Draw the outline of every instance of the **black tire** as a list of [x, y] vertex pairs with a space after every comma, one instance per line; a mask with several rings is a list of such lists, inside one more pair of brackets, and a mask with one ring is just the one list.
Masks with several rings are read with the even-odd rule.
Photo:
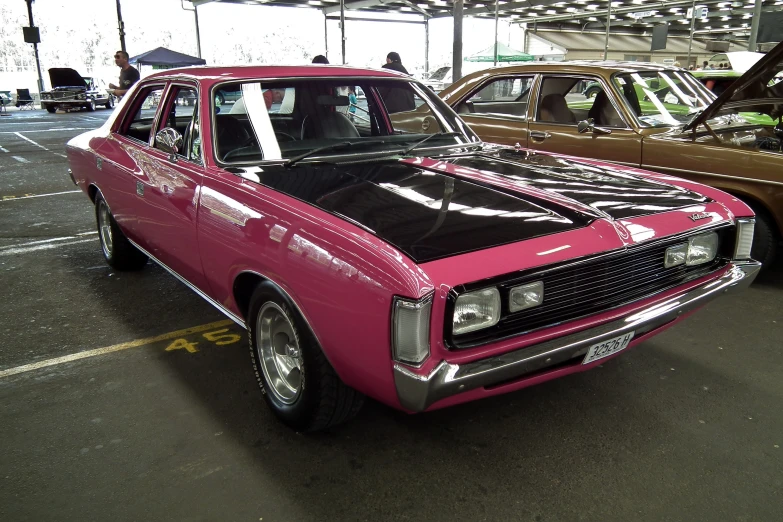
[[[267, 404], [276, 416], [285, 424], [295, 430], [305, 432], [322, 430], [349, 420], [357, 414], [363, 404], [364, 396], [343, 383], [328, 362], [310, 329], [290, 301], [272, 283], [266, 282], [259, 285], [251, 298], [246, 322], [249, 335], [249, 344], [255, 375]], [[259, 331], [259, 323], [262, 330], [269, 310], [280, 315], [280, 321], [287, 321], [295, 338], [285, 340], [286, 348], [292, 343], [298, 348], [297, 367], [302, 366], [297, 372], [299, 383], [295, 396], [285, 399], [269, 383], [268, 370], [269, 362], [264, 364], [259, 343], [259, 335], [262, 339], [266, 334]], [[278, 339], [279, 334], [273, 338]]]
[[88, 112], [94, 112], [96, 109], [96, 105], [94, 100], [90, 100], [86, 106], [84, 107], [86, 108]]
[[114, 101], [113, 96], [109, 96], [107, 103], [105, 104], [105, 108], [110, 109], [112, 109], [114, 106]]
[[115, 221], [107, 204], [102, 195], [98, 193], [95, 200], [96, 218], [101, 249], [107, 263], [115, 269], [125, 271], [134, 271], [141, 270], [147, 263], [148, 257], [129, 242]]
[[756, 219], [753, 242], [751, 253], [752, 258], [762, 263], [762, 270], [768, 269], [775, 261], [777, 253], [779, 238], [777, 230], [772, 219], [765, 210], [754, 206], [754, 211], [756, 214]]
[[55, 106], [47, 105], [45, 107], [48, 113], [56, 113], [56, 108]]

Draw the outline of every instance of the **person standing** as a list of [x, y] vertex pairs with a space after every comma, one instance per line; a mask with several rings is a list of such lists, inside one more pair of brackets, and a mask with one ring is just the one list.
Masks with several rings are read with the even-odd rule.
[[389, 69], [409, 75], [408, 70], [402, 65], [400, 55], [396, 52], [389, 52], [386, 59], [386, 64], [382, 66], [382, 68]]
[[[378, 91], [383, 100], [387, 110], [390, 114], [414, 110], [416, 108], [413, 90], [407, 86], [405, 87], [379, 87]], [[386, 63], [382, 68], [392, 70], [406, 75], [410, 75], [403, 65], [399, 54], [395, 52], [391, 52], [387, 54]]]
[[119, 80], [119, 86], [112, 83], [109, 84], [110, 94], [121, 98], [140, 78], [138, 70], [129, 64], [129, 56], [127, 52], [123, 51], [117, 51], [114, 56], [115, 62], [116, 65], [121, 68]]
[[329, 64], [329, 62], [326, 56], [322, 55], [317, 55], [312, 59], [312, 63], [315, 64]]
[[358, 101], [355, 91], [355, 87], [351, 86], [353, 87], [349, 87], [349, 92], [348, 96], [349, 102], [349, 113], [350, 119], [353, 123], [355, 120], [356, 109]]

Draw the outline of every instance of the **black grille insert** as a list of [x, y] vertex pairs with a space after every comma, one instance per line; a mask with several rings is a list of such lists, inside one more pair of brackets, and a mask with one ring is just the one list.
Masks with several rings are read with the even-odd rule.
[[[508, 275], [491, 282], [479, 283], [456, 289], [455, 295], [494, 284], [500, 291], [502, 306], [500, 322], [493, 327], [459, 336], [451, 336], [451, 320], [447, 321], [445, 337], [452, 348], [469, 348], [519, 335], [591, 315], [628, 304], [709, 274], [727, 265], [734, 240], [734, 227], [724, 227], [716, 230], [720, 237], [719, 256], [712, 262], [697, 266], [664, 267], [665, 250], [670, 246], [687, 241], [684, 237], [631, 248], [615, 253], [537, 270]], [[544, 281], [544, 302], [536, 308], [510, 313], [508, 309], [510, 288], [534, 281]], [[451, 300], [448, 317], [452, 316], [454, 299]]]

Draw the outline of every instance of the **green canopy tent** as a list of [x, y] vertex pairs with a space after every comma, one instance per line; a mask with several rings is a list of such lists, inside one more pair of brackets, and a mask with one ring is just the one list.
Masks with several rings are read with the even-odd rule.
[[[534, 56], [510, 48], [502, 43], [497, 43], [497, 62], [526, 62], [535, 60]], [[494, 44], [486, 49], [480, 52], [465, 58], [465, 61], [472, 62], [495, 62], [495, 55]]]

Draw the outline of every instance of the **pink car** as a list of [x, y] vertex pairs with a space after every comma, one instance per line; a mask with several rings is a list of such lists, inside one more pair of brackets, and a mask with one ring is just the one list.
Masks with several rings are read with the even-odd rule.
[[[115, 269], [138, 270], [151, 258], [249, 332], [253, 366], [267, 404], [282, 421], [297, 430], [321, 430], [355, 415], [366, 396], [409, 412], [421, 412], [507, 392], [590, 368], [654, 335], [724, 292], [750, 285], [760, 265], [749, 257], [755, 219], [750, 208], [730, 195], [696, 183], [634, 169], [484, 144], [447, 105], [422, 84], [396, 73], [331, 66], [269, 67], [170, 69], [139, 81], [103, 127], [72, 139], [67, 148], [73, 178], [95, 205], [101, 245], [106, 260]], [[348, 91], [365, 92], [350, 112]], [[225, 103], [215, 104], [217, 91], [224, 93]]]

